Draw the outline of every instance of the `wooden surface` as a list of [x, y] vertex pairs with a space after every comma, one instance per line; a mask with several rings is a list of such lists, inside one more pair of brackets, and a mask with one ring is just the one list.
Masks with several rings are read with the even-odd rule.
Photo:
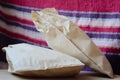
[[114, 75], [114, 79], [111, 79], [105, 76], [98, 73], [89, 72], [85, 72], [81, 71], [80, 74], [73, 77], [59, 78], [37, 78], [27, 77], [23, 77], [11, 74], [12, 73], [7, 72], [7, 70], [0, 70], [0, 80], [120, 80], [120, 75]]

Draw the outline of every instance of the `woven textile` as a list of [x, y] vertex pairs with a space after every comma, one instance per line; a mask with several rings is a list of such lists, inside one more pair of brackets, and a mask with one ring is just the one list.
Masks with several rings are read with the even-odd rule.
[[[80, 28], [86, 32], [87, 34], [100, 49], [103, 52], [110, 62], [113, 68], [114, 72], [120, 74], [120, 28], [120, 1], [118, 0], [72, 0], [26, 0], [0, 0], [0, 48], [1, 48], [8, 45], [8, 44], [19, 43], [24, 42], [41, 46], [48, 47], [46, 42], [45, 41], [45, 40], [41, 33], [40, 33], [36, 30], [31, 18], [31, 11], [34, 10], [40, 10], [46, 8], [55, 8], [60, 12], [58, 13], [67, 17], [77, 24], [79, 27]], [[2, 54], [2, 51], [0, 51], [0, 59], [1, 61], [5, 61], [5, 54]]]

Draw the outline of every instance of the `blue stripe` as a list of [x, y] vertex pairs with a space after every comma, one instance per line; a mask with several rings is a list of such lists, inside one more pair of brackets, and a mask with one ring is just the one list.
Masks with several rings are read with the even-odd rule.
[[[88, 18], [102, 18], [107, 19], [120, 18], [120, 13], [108, 14], [109, 13], [105, 14], [97, 13], [92, 13], [86, 12], [82, 13], [74, 12], [75, 13], [71, 12], [69, 12], [65, 11], [67, 12], [61, 11], [59, 11], [60, 14], [65, 16], [76, 17], [81, 18], [79, 17]], [[32, 8], [28, 7], [20, 6], [12, 4], [5, 3], [1, 2], [1, 5], [4, 7], [10, 8], [20, 11], [31, 13], [32, 10], [41, 10], [40, 8], [38, 9], [39, 8], [34, 8], [30, 7]]]
[[11, 20], [9, 20], [5, 18], [2, 16], [0, 16], [0, 20], [4, 21], [6, 24], [11, 25], [18, 27], [22, 27], [21, 28], [33, 31], [38, 32], [35, 27], [30, 27], [26, 25], [15, 22]]
[[80, 18], [78, 17], [89, 18], [102, 18], [107, 19], [120, 18], [120, 13], [114, 14], [107, 14], [93, 13], [86, 13], [88, 12], [84, 13], [69, 13], [63, 12], [59, 12], [61, 15], [73, 17], [77, 17]]
[[108, 33], [104, 33], [100, 32], [102, 33], [97, 33], [87, 32], [87, 35], [91, 38], [101, 38], [105, 39], [103, 38], [114, 39], [120, 39], [120, 34], [115, 33], [111, 34], [110, 35], [108, 31]]

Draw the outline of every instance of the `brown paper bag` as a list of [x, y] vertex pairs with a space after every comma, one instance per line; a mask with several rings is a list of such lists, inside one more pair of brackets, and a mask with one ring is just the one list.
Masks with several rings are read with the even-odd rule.
[[91, 68], [109, 76], [109, 77], [113, 77], [113, 72], [110, 64], [106, 58], [102, 53], [95, 45], [92, 41], [83, 31], [78, 28], [78, 26], [71, 21], [65, 17], [58, 14], [56, 10], [52, 8], [53, 9], [48, 8], [41, 11], [33, 11], [32, 14], [33, 21], [35, 24], [38, 31], [42, 32], [45, 37], [46, 40], [49, 46], [53, 49], [57, 51], [59, 51], [72, 56], [78, 59]]

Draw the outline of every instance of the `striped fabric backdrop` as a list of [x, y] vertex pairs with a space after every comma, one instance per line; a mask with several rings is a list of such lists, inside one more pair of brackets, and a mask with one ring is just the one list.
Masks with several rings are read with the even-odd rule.
[[[110, 62], [113, 68], [114, 72], [120, 74], [120, 28], [120, 1], [118, 0], [63, 0], [65, 1], [61, 0], [0, 0], [0, 48], [1, 48], [8, 45], [9, 44], [19, 43], [24, 42], [41, 46], [46, 47], [47, 47], [47, 43], [46, 43], [44, 38], [41, 33], [40, 33], [36, 30], [31, 18], [31, 11], [34, 10], [40, 10], [46, 8], [53, 8], [53, 7], [57, 9], [61, 15], [63, 15], [67, 17], [77, 24], [79, 27], [80, 28], [86, 32], [87, 34], [100, 49], [103, 52]], [[0, 49], [0, 61], [6, 61], [5, 56], [6, 55], [1, 53], [3, 52]]]

